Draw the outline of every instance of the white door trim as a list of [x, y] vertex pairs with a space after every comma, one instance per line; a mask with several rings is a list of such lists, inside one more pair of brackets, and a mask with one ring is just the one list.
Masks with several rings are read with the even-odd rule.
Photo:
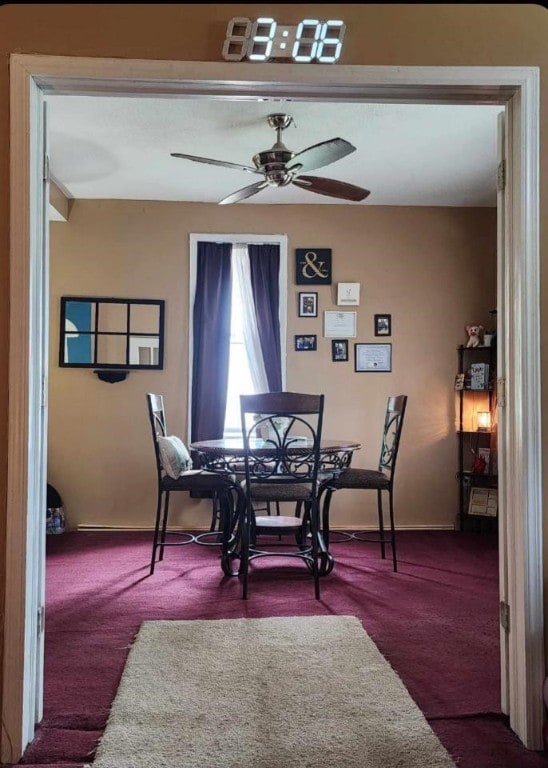
[[[506, 361], [507, 350], [504, 341], [507, 337], [506, 331], [507, 313], [506, 305], [507, 297], [504, 289], [508, 282], [508, 275], [504, 273], [507, 264], [506, 245], [510, 235], [507, 229], [507, 209], [508, 202], [505, 188], [506, 184], [501, 182], [500, 169], [507, 167], [509, 131], [507, 127], [508, 119], [508, 110], [498, 116], [497, 145], [497, 157], [499, 165], [499, 176], [497, 194], [497, 308], [500, 319], [497, 323], [498, 327], [497, 342], [497, 365], [499, 371], [507, 371], [508, 367]], [[498, 457], [498, 469], [501, 480], [498, 490], [499, 508], [498, 534], [499, 548], [499, 594], [501, 605], [509, 604], [508, 581], [508, 516], [504, 513], [507, 507], [506, 494], [506, 483], [501, 479], [507, 477], [507, 455], [503, 450]], [[504, 713], [509, 714], [509, 635], [508, 630], [501, 621], [499, 629], [501, 662], [501, 708]], [[496, 399], [498, 433], [501, 437], [507, 434], [505, 395], [505, 379], [498, 375]]]
[[[48, 248], [48, 182], [44, 178], [45, 131], [44, 126], [45, 113], [42, 92], [35, 82], [18, 71], [12, 72], [11, 114], [13, 122], [33, 127], [25, 136], [14, 136], [10, 161], [11, 190], [10, 243], [10, 296], [18, 296], [19, 310], [12, 304], [10, 308], [10, 364], [9, 368], [8, 483], [6, 529], [6, 604], [3, 669], [3, 725], [13, 751], [19, 758], [15, 745], [33, 738], [35, 723], [42, 718], [43, 690], [43, 608], [45, 600], [45, 524], [47, 445], [47, 382], [49, 294], [48, 266], [43, 257]], [[17, 175], [26, 180], [20, 189], [16, 183]], [[2, 738], [2, 757], [11, 752], [7, 752]], [[21, 687], [24, 679], [28, 687]]]
[[539, 197], [539, 77], [533, 75], [523, 83], [507, 106], [507, 173], [504, 210], [506, 255], [501, 288], [505, 310], [499, 347], [504, 366], [499, 375], [505, 378], [504, 433], [500, 434], [505, 450], [502, 481], [506, 529], [507, 599], [510, 610], [510, 624], [508, 638], [508, 711], [511, 727], [529, 748], [542, 749], [542, 722], [545, 716], [541, 680], [545, 673], [544, 636], [542, 472], [541, 408]]
[[538, 229], [539, 99], [539, 70], [535, 68], [477, 67], [387, 67], [230, 63], [78, 58], [17, 54], [11, 55], [11, 109], [10, 378], [6, 604], [3, 669], [4, 674], [2, 760], [17, 760], [29, 736], [21, 726], [25, 695], [23, 638], [28, 624], [22, 607], [29, 598], [26, 592], [28, 473], [34, 459], [28, 445], [31, 380], [40, 373], [29, 362], [29, 280], [35, 242], [33, 235], [37, 207], [28, 186], [34, 172], [31, 149], [36, 128], [30, 118], [30, 107], [41, 93], [97, 94], [251, 99], [286, 96], [308, 100], [505, 104], [509, 115], [511, 187], [507, 250], [502, 289], [506, 298], [505, 343], [507, 370], [498, 374], [507, 380], [507, 425], [500, 449], [506, 451], [505, 514], [508, 534], [509, 592], [511, 629], [509, 637], [509, 711], [511, 726], [529, 749], [542, 749], [544, 658], [544, 616], [542, 570], [542, 497], [541, 493], [539, 255]]

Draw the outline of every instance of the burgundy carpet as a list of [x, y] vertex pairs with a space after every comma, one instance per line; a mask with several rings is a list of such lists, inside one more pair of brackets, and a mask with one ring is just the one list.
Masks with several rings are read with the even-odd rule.
[[78, 768], [93, 758], [95, 747], [105, 725], [131, 643], [144, 619], [203, 619], [330, 614], [355, 615], [400, 676], [408, 690], [460, 768], [537, 768], [548, 765], [548, 754], [527, 751], [508, 727], [500, 709], [498, 629], [498, 559], [496, 539], [492, 534], [448, 532], [404, 532], [399, 536], [399, 574], [392, 573], [390, 560], [381, 560], [377, 545], [354, 541], [332, 545], [337, 565], [330, 576], [322, 579], [322, 600], [315, 601], [312, 578], [301, 562], [283, 562], [268, 558], [253, 565], [247, 602], [242, 600], [239, 580], [221, 575], [217, 548], [195, 545], [168, 549], [154, 576], [148, 577], [151, 535], [147, 533], [71, 533], [48, 537], [45, 684], [44, 719], [21, 762], [28, 768], [47, 765], [51, 768]]

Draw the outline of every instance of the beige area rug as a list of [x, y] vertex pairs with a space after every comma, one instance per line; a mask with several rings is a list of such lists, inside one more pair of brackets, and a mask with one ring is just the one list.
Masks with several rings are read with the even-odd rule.
[[324, 616], [251, 619], [144, 622], [130, 651], [120, 685], [92, 768], [454, 768], [454, 764], [402, 683], [354, 616]]

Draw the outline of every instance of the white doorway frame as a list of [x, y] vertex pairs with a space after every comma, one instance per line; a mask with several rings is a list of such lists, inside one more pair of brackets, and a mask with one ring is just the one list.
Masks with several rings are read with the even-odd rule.
[[11, 96], [10, 239], [10, 372], [5, 627], [4, 636], [1, 760], [15, 763], [33, 736], [36, 695], [25, 658], [30, 630], [36, 622], [36, 591], [27, 589], [28, 555], [44, 527], [44, 510], [36, 508], [30, 480], [36, 460], [28, 428], [39, 407], [36, 395], [43, 383], [40, 362], [33, 359], [35, 338], [29, 324], [35, 258], [42, 258], [44, 244], [39, 232], [42, 213], [32, 191], [41, 168], [37, 168], [34, 148], [41, 138], [40, 104], [45, 94], [164, 96], [168, 98], [296, 99], [314, 101], [497, 104], [505, 105], [508, 123], [508, 186], [505, 196], [505, 262], [499, 282], [499, 305], [506, 309], [499, 321], [499, 342], [506, 368], [498, 373], [506, 384], [506, 404], [499, 444], [507, 471], [502, 477], [504, 508], [500, 510], [505, 530], [500, 555], [508, 586], [502, 585], [501, 599], [510, 605], [507, 663], [507, 687], [502, 693], [502, 709], [509, 715], [511, 727], [529, 749], [542, 749], [544, 644], [540, 401], [540, 275], [538, 189], [539, 145], [539, 70], [535, 68], [475, 67], [390, 67], [192, 62], [61, 57], [15, 54], [10, 57]]

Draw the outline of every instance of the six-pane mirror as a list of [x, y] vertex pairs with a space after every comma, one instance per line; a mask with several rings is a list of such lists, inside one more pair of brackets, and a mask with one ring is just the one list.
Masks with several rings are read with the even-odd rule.
[[67, 297], [61, 297], [59, 366], [104, 369], [163, 369], [164, 330], [164, 300], [91, 297]]

